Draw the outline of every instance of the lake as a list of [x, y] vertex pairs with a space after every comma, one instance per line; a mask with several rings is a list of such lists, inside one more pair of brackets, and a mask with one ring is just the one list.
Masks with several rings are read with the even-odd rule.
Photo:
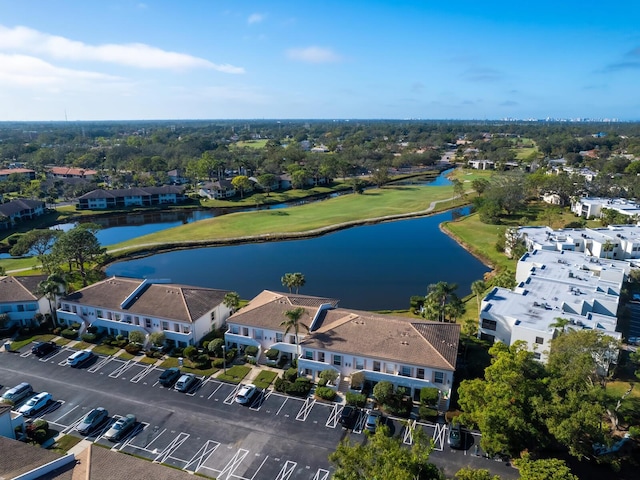
[[447, 212], [427, 217], [356, 227], [311, 239], [183, 250], [158, 254], [143, 258], [115, 263], [108, 267], [107, 274], [143, 278], [165, 278], [174, 283], [224, 289], [238, 292], [242, 298], [249, 299], [265, 289], [284, 291], [280, 278], [286, 272], [300, 272], [305, 275], [306, 284], [299, 293], [339, 299], [342, 307], [366, 310], [407, 309], [412, 295], [425, 295], [428, 285], [441, 281], [456, 283], [459, 287], [456, 292], [460, 297], [470, 293], [471, 282], [482, 278], [489, 269], [439, 230], [439, 224], [460, 213], [467, 214], [469, 209], [462, 209], [455, 212]]

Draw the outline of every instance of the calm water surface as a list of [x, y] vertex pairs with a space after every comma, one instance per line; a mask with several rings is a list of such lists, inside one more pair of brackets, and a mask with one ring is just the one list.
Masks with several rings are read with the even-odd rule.
[[166, 278], [178, 283], [237, 291], [242, 298], [250, 299], [264, 289], [283, 291], [280, 279], [286, 272], [303, 272], [307, 283], [299, 293], [337, 298], [343, 307], [371, 310], [408, 308], [411, 295], [426, 295], [427, 285], [441, 281], [459, 284], [458, 295], [467, 295], [472, 282], [482, 277], [489, 269], [439, 230], [439, 224], [452, 218], [453, 212], [446, 212], [435, 216], [353, 228], [313, 239], [185, 250], [158, 254], [140, 259], [115, 263], [107, 269], [107, 274], [135, 277]]

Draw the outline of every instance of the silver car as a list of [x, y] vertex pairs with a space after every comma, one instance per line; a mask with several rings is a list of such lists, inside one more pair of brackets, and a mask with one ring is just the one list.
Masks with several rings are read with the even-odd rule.
[[136, 423], [136, 418], [134, 414], [129, 414], [124, 417], [122, 417], [115, 422], [108, 431], [104, 434], [104, 438], [110, 441], [118, 441], [122, 439], [128, 432], [130, 432]]
[[106, 421], [108, 417], [108, 411], [102, 407], [98, 407], [93, 409], [88, 413], [83, 418], [77, 426], [76, 430], [83, 435], [87, 435], [88, 434]]
[[175, 385], [175, 389], [180, 392], [188, 392], [194, 387], [198, 380], [196, 376], [192, 374], [188, 373], [182, 375], [178, 380]]

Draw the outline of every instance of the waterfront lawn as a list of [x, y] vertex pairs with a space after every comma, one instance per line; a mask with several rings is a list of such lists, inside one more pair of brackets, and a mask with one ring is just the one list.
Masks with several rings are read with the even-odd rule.
[[188, 224], [141, 237], [112, 246], [109, 250], [113, 253], [121, 249], [186, 242], [219, 240], [263, 235], [267, 238], [278, 238], [293, 233], [313, 231], [320, 228], [355, 221], [363, 221], [387, 216], [427, 211], [432, 201], [441, 201], [433, 211], [440, 211], [452, 206], [451, 202], [442, 202], [453, 196], [452, 186], [429, 187], [411, 186], [393, 186], [380, 189], [370, 189], [359, 195], [353, 194], [285, 209], [235, 213]]

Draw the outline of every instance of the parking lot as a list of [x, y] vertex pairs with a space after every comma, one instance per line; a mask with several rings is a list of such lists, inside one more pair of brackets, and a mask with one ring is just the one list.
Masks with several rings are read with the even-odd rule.
[[[38, 358], [26, 350], [19, 354], [3, 354], [0, 366], [0, 383], [5, 389], [23, 381], [31, 383], [35, 391], [49, 391], [56, 401], [36, 415], [47, 420], [52, 427], [64, 433], [82, 436], [74, 429], [86, 413], [97, 406], [105, 407], [110, 413], [109, 422], [83, 438], [113, 449], [137, 455], [184, 470], [222, 479], [258, 480], [263, 479], [302, 479], [317, 480], [330, 478], [332, 470], [327, 458], [341, 440], [347, 436], [356, 442], [364, 441], [363, 429], [366, 413], [361, 413], [352, 431], [343, 430], [338, 421], [342, 405], [292, 397], [268, 390], [256, 395], [246, 407], [234, 402], [238, 386], [222, 382], [210, 377], [200, 379], [189, 392], [183, 393], [161, 386], [158, 379], [163, 370], [157, 367], [110, 357], [96, 356], [78, 369], [66, 365], [66, 358], [75, 350], [64, 348], [44, 358]], [[440, 460], [447, 471], [476, 463], [483, 468], [489, 468], [505, 478], [516, 478], [512, 469], [472, 454], [473, 447], [457, 453], [446, 447], [447, 425], [416, 423], [434, 442], [433, 461]], [[113, 422], [128, 413], [133, 413], [138, 420], [133, 430], [116, 444], [102, 437]], [[401, 437], [406, 444], [412, 444], [412, 435], [401, 420], [389, 418], [387, 422], [393, 434]]]

